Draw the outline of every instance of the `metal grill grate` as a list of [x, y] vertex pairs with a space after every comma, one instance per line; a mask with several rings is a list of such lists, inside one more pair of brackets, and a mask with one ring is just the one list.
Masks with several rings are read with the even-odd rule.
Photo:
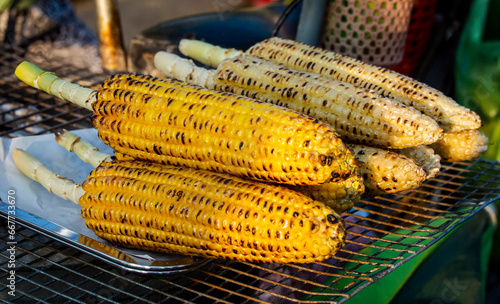
[[[23, 84], [13, 74], [16, 66], [23, 60], [23, 50], [13, 47], [3, 46], [8, 48], [0, 49], [0, 136], [11, 137], [22, 135], [35, 135], [53, 132], [58, 129], [79, 129], [92, 127], [88, 119], [90, 112], [85, 109], [77, 107], [68, 102], [53, 97]], [[52, 65], [48, 67], [42, 56], [35, 54], [29, 54], [29, 60], [42, 68], [49, 69], [59, 75], [64, 75], [65, 79], [90, 87], [97, 88], [107, 75], [98, 75], [79, 69], [72, 68], [66, 64]]]
[[[430, 246], [459, 224], [472, 216], [489, 203], [500, 198], [500, 164], [479, 159], [473, 162], [444, 164], [441, 173], [418, 189], [408, 193], [360, 201], [352, 210], [343, 214], [348, 232], [348, 243], [333, 259], [312, 265], [255, 264], [216, 260], [190, 272], [165, 277], [135, 274], [116, 268], [74, 248], [56, 241], [29, 229], [18, 227], [16, 231], [16, 298], [7, 298], [8, 266], [10, 256], [6, 220], [0, 216], [0, 299], [24, 303], [106, 303], [110, 302], [145, 303], [204, 303], [208, 301], [222, 303], [306, 303], [343, 302], [360, 290], [390, 272]], [[74, 129], [91, 127], [88, 120], [90, 113], [21, 84], [12, 74], [15, 67], [23, 58], [22, 50], [11, 48], [0, 51], [0, 136], [10, 137], [53, 132], [61, 128]], [[65, 78], [87, 86], [97, 86], [107, 75], [94, 75], [64, 66], [48, 67], [29, 58], [42, 67], [48, 69]]]

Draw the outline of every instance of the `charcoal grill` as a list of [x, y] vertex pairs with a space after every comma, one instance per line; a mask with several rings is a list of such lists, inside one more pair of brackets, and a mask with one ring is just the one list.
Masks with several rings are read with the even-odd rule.
[[[16, 230], [16, 298], [6, 297], [9, 256], [8, 232], [4, 213], [0, 218], [0, 299], [16, 302], [39, 303], [182, 303], [269, 303], [342, 303], [369, 285], [385, 276], [431, 246], [460, 224], [473, 216], [492, 202], [500, 198], [500, 163], [478, 159], [471, 162], [445, 163], [440, 173], [415, 191], [360, 201], [353, 209], [343, 215], [348, 233], [348, 243], [334, 258], [314, 265], [297, 265], [259, 264], [214, 260], [190, 272], [170, 275], [141, 275], [118, 268], [76, 248], [48, 237], [38, 231], [19, 225]], [[12, 72], [25, 55], [23, 49], [1, 46], [0, 54], [0, 136], [11, 137], [52, 133], [63, 128], [71, 130], [89, 128], [89, 111], [77, 108], [65, 102], [24, 85], [13, 76]], [[94, 74], [66, 66], [47, 66], [43, 59], [32, 56], [32, 61], [43, 68], [53, 71], [61, 77], [83, 85], [97, 88], [107, 74]], [[3, 192], [0, 197], [5, 200]]]

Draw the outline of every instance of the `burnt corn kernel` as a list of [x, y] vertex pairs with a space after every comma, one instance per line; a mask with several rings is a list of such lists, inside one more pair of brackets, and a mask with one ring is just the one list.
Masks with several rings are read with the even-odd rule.
[[[99, 236], [113, 243], [132, 248], [178, 254], [256, 262], [275, 263], [307, 263], [320, 261], [332, 257], [345, 243], [345, 228], [338, 214], [329, 207], [302, 194], [283, 187], [231, 177], [222, 174], [188, 168], [176, 167], [139, 161], [113, 161], [102, 163], [93, 170], [82, 186], [85, 191], [79, 202], [82, 207], [81, 214], [87, 226]], [[262, 208], [263, 202], [271, 202], [266, 208]], [[292, 220], [295, 224], [291, 236]], [[289, 208], [290, 212], [279, 212]]]
[[[101, 139], [115, 150], [118, 158], [124, 156], [161, 163], [226, 173], [259, 180], [296, 185], [313, 185], [331, 181], [332, 171], [342, 176], [355, 171], [356, 167], [352, 153], [345, 146], [336, 131], [326, 123], [317, 121], [306, 115], [244, 97], [202, 88], [171, 79], [163, 79], [137, 74], [118, 74], [107, 80], [97, 95], [97, 101], [93, 104], [94, 114], [92, 121]], [[302, 170], [302, 168], [316, 168], [317, 170]], [[321, 159], [316, 155], [325, 155]]]

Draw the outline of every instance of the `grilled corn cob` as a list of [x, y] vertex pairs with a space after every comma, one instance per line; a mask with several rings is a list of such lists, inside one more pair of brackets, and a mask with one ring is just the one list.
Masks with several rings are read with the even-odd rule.
[[[274, 37], [255, 44], [245, 53], [283, 64], [300, 71], [315, 73], [334, 79], [372, 90], [381, 95], [413, 107], [436, 120], [445, 131], [454, 132], [470, 129], [478, 129], [481, 125], [480, 117], [474, 112], [460, 105], [439, 91], [413, 79], [390, 70], [362, 62], [353, 58], [291, 40]], [[233, 49], [227, 50], [220, 48], [211, 49], [209, 44], [202, 42], [185, 40], [180, 42], [180, 50], [184, 54], [217, 67], [226, 58], [238, 55], [238, 51]], [[207, 63], [206, 57], [207, 53], [212, 55]]]
[[261, 180], [300, 185], [317, 184], [346, 178], [357, 170], [354, 157], [330, 125], [287, 109], [263, 103], [247, 98], [200, 88], [177, 81], [130, 74], [121, 75], [105, 83], [104, 88], [97, 92], [67, 82], [50, 73], [41, 70], [25, 62], [16, 69], [16, 75], [30, 85], [93, 110], [92, 121], [101, 139], [117, 152], [138, 159], [228, 173]]
[[244, 55], [225, 60], [216, 71], [209, 72], [173, 54], [160, 52], [155, 57], [155, 64], [159, 70], [168, 76], [195, 83], [213, 89], [239, 94], [289, 108], [296, 111], [305, 113], [331, 124], [343, 139], [362, 144], [397, 149], [432, 143], [438, 140], [442, 131], [435, 121], [412, 108], [379, 96], [372, 92], [316, 74], [299, 72], [287, 67], [254, 56]]
[[345, 229], [341, 218], [330, 208], [301, 194], [283, 187], [245, 180], [227, 175], [198, 170], [139, 161], [103, 161], [95, 168], [81, 186], [57, 175], [29, 154], [21, 150], [15, 150], [13, 156], [15, 163], [25, 175], [41, 182], [50, 191], [82, 206], [81, 213], [86, 225], [100, 237], [118, 245], [137, 249], [206, 257], [231, 259], [241, 261], [273, 263], [309, 263], [329, 258], [345, 243]]
[[421, 167], [426, 173], [426, 179], [434, 177], [440, 170], [441, 166], [440, 162], [441, 158], [438, 154], [436, 154], [432, 148], [425, 146], [419, 146], [393, 151], [403, 155], [414, 160], [420, 168]]
[[429, 146], [439, 155], [440, 155], [443, 160], [452, 162], [457, 161], [464, 161], [473, 159], [478, 157], [488, 149], [488, 138], [478, 130], [465, 130], [467, 131], [455, 132], [447, 132], [443, 133], [443, 137], [437, 142]]
[[401, 154], [386, 150], [377, 148], [353, 144], [349, 144], [357, 159], [365, 165], [360, 165], [360, 173], [363, 178], [365, 187], [364, 196], [370, 196], [381, 195], [399, 192], [417, 188], [426, 178], [426, 174], [425, 170], [418, 166], [415, 161]]

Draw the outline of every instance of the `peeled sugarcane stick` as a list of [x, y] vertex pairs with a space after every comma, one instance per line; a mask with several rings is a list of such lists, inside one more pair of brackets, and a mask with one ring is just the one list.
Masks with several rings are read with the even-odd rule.
[[354, 157], [333, 128], [326, 123], [284, 108], [258, 102], [254, 100], [202, 88], [171, 79], [160, 79], [150, 76], [128, 73], [118, 75], [105, 82], [101, 90], [95, 91], [68, 82], [25, 61], [16, 68], [16, 74], [21, 80], [34, 87], [75, 103], [93, 111], [92, 122], [101, 140], [115, 150], [117, 157], [132, 158], [227, 173], [259, 180], [298, 185], [319, 184], [326, 182], [342, 180], [357, 172]]
[[89, 156], [89, 162], [98, 165], [81, 185], [59, 176], [25, 151], [16, 149], [13, 154], [13, 159], [20, 170], [27, 176], [40, 183], [51, 192], [82, 206], [81, 213], [86, 225], [98, 236], [114, 244], [125, 247], [151, 251], [253, 262], [276, 263], [311, 263], [330, 258], [345, 244], [346, 233], [342, 219], [330, 208], [302, 194], [283, 187], [242, 179], [228, 175], [193, 169], [140, 161], [107, 161], [108, 157], [91, 149], [89, 154], [85, 145], [79, 145], [71, 148]]
[[155, 65], [165, 75], [208, 88], [235, 93], [289, 108], [296, 111], [305, 113], [331, 124], [344, 140], [361, 144], [397, 149], [433, 143], [439, 139], [442, 131], [434, 120], [412, 108], [380, 96], [368, 90], [360, 88], [315, 74], [299, 72], [285, 66], [245, 54], [226, 60], [218, 66], [217, 70], [207, 70], [196, 66], [190, 61], [171, 53], [159, 52], [155, 56]]
[[466, 130], [459, 132], [446, 132], [440, 140], [430, 145], [433, 150], [441, 156], [443, 160], [453, 162], [471, 160], [478, 157], [488, 149], [488, 139], [480, 130]]
[[77, 135], [74, 133], [64, 130], [56, 133], [55, 139], [57, 143], [66, 149], [70, 152], [74, 152], [81, 160], [92, 165], [95, 169], [101, 162], [108, 161], [112, 161], [112, 156], [101, 152], [94, 146], [87, 142], [83, 140]]
[[[446, 96], [441, 92], [421, 82], [393, 71], [366, 63], [353, 58], [295, 41], [274, 37], [256, 44], [246, 51], [246, 54], [260, 57], [275, 62], [280, 63], [300, 71], [314, 73], [373, 91], [381, 95], [413, 107], [436, 120], [445, 132], [457, 132], [470, 129], [477, 129], [482, 125], [479, 115]], [[184, 39], [180, 41], [179, 49], [185, 55], [215, 67], [219, 66], [225, 59], [237, 56], [244, 52], [232, 49], [227, 50], [201, 41]]]

